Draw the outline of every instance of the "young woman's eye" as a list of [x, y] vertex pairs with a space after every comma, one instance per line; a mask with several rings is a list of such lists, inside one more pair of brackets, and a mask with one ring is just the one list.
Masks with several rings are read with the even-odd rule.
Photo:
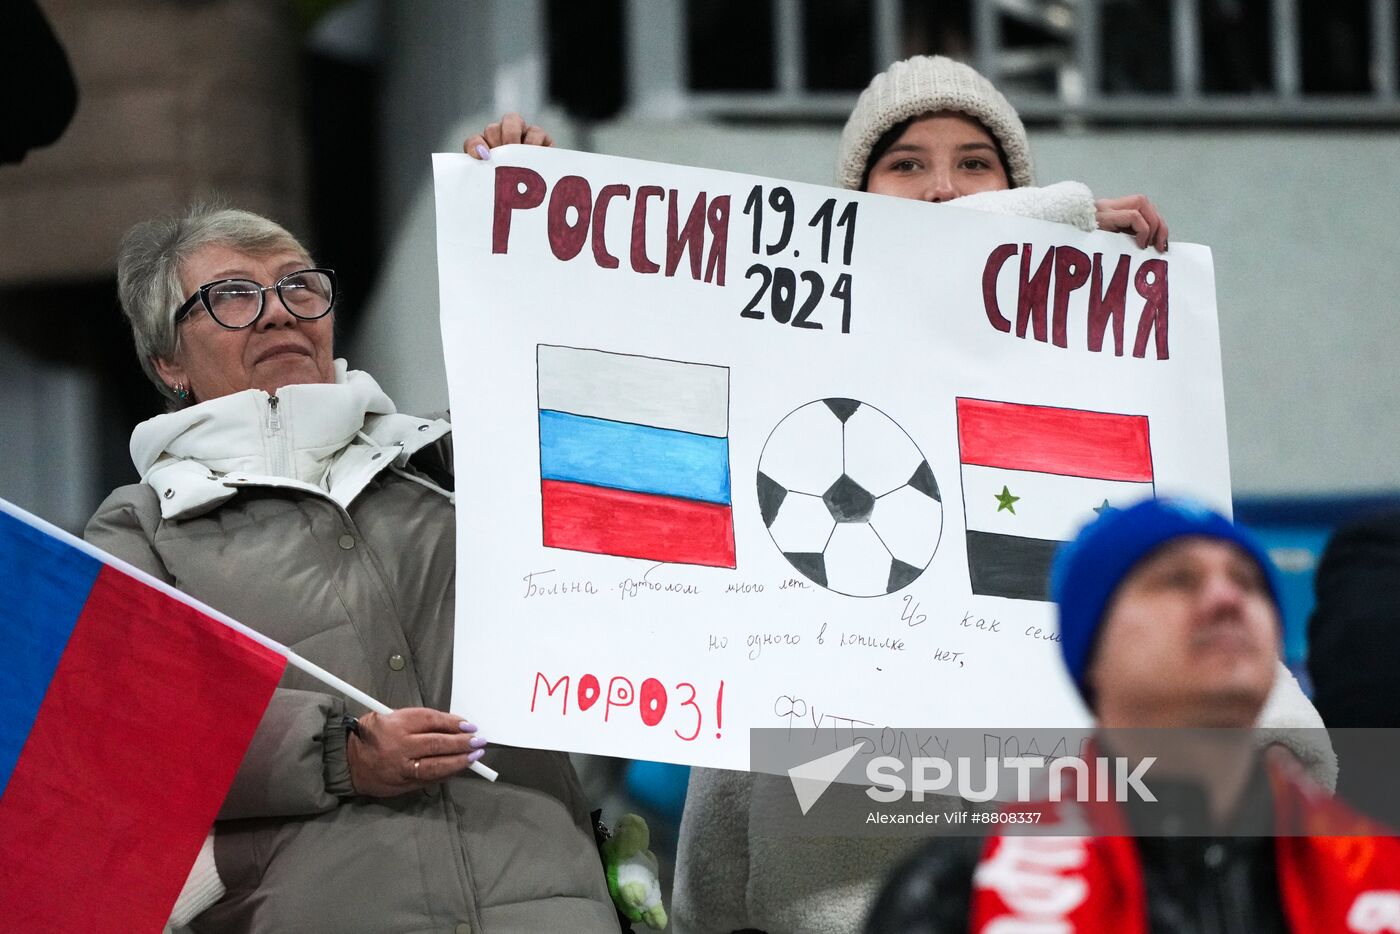
[[888, 167], [890, 171], [902, 173], [916, 171], [918, 168], [918, 164], [915, 160], [907, 158], [902, 158], [891, 163]]
[[971, 158], [963, 161], [963, 168], [975, 171], [985, 171], [991, 168], [990, 163], [985, 160], [978, 158]]

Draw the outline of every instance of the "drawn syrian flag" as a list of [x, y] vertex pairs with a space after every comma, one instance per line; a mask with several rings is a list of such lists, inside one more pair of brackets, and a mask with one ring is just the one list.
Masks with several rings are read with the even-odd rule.
[[957, 399], [957, 415], [969, 572], [973, 594], [1048, 601], [1048, 574], [1055, 550], [1104, 509], [1124, 506], [1155, 495], [1148, 417], [965, 398]]
[[547, 547], [656, 561], [734, 568], [735, 552], [728, 440], [728, 367], [543, 344], [537, 347], [543, 544]]

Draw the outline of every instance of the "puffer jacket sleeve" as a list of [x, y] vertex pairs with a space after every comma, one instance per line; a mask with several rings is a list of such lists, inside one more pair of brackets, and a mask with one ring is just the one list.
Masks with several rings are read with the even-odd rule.
[[[343, 726], [344, 702], [326, 693], [276, 689], [220, 812], [219, 819], [285, 816], [320, 813], [337, 807], [341, 796], [351, 794]], [[161, 514], [153, 491], [144, 485], [121, 488], [109, 496], [89, 522], [83, 536], [90, 543], [169, 584], [176, 583], [153, 545]]]
[[343, 701], [319, 692], [278, 689], [267, 708], [221, 809], [219, 819], [290, 816], [320, 813], [334, 809], [351, 790], [342, 719], [346, 711]]

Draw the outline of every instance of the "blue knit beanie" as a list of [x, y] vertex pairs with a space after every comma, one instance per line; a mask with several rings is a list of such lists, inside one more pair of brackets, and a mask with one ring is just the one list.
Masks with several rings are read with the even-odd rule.
[[1084, 681], [1107, 605], [1123, 579], [1136, 564], [1169, 540], [1185, 536], [1203, 536], [1227, 541], [1243, 549], [1261, 568], [1275, 607], [1281, 607], [1278, 574], [1260, 542], [1247, 530], [1201, 504], [1182, 499], [1149, 499], [1125, 509], [1107, 509], [1082, 529], [1075, 539], [1057, 551], [1051, 569], [1051, 594], [1059, 609], [1060, 648], [1067, 668], [1080, 693], [1089, 701]]

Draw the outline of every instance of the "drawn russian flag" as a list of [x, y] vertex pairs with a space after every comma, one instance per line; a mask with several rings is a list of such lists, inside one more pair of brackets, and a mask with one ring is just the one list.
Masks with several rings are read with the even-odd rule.
[[0, 500], [0, 652], [6, 671], [0, 694], [0, 926], [13, 931], [94, 932], [159, 931], [165, 923], [285, 666], [284, 657], [199, 611], [191, 604], [135, 578], [99, 551]]
[[548, 547], [669, 562], [734, 568], [735, 554], [728, 444], [729, 371], [727, 367], [551, 345], [537, 346], [543, 543]]
[[1155, 494], [1148, 417], [959, 397], [957, 414], [969, 573], [973, 593], [1027, 600], [1048, 600], [1048, 573], [1055, 550], [1100, 510], [1127, 505]]

